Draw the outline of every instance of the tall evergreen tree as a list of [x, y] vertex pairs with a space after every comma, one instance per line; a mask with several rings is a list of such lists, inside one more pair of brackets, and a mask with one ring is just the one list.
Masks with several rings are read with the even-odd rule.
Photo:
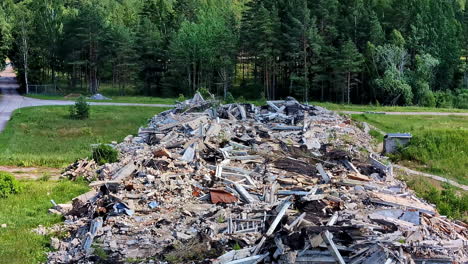
[[351, 90], [352, 86], [356, 86], [358, 83], [358, 79], [354, 76], [362, 70], [363, 56], [359, 52], [356, 46], [352, 40], [348, 40], [342, 44], [340, 51], [341, 59], [338, 63], [337, 68], [339, 72], [345, 75], [346, 83], [346, 87], [342, 92], [342, 101], [346, 101], [349, 105], [351, 102]]

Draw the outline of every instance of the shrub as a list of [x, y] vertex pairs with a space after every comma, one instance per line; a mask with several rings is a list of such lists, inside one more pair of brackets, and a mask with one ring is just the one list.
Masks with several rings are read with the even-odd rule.
[[452, 108], [454, 99], [452, 93], [449, 91], [439, 91], [434, 93], [436, 103], [436, 107], [441, 108]]
[[185, 96], [183, 94], [179, 94], [179, 97], [177, 98], [177, 102], [182, 102], [186, 100]]
[[112, 147], [108, 145], [104, 144], [99, 144], [99, 145], [93, 148], [92, 159], [98, 163], [98, 164], [102, 165], [106, 163], [110, 163], [117, 162], [118, 160], [118, 151], [116, 150]]
[[233, 96], [230, 92], [227, 92], [226, 95], [225, 101], [228, 105], [229, 104], [235, 103], [235, 100]]
[[455, 95], [454, 102], [454, 106], [457, 108], [464, 109], [468, 109], [468, 90], [460, 90], [456, 96]]
[[81, 96], [75, 101], [75, 104], [70, 107], [70, 118], [75, 119], [85, 119], [89, 118], [90, 112], [90, 107], [88, 103], [86, 102], [85, 97]]
[[430, 91], [426, 91], [421, 97], [419, 102], [420, 106], [431, 107], [435, 107], [436, 105], [436, 100], [434, 94]]
[[464, 220], [466, 216], [465, 214], [468, 209], [468, 194], [464, 192], [457, 194], [453, 186], [444, 183], [440, 191], [425, 179], [418, 179], [420, 178], [408, 181], [408, 186], [414, 190], [419, 196], [436, 205], [438, 211], [441, 215], [445, 215], [451, 218], [459, 219]]
[[202, 97], [206, 100], [210, 99], [212, 96], [208, 89], [207, 89], [203, 87], [201, 88], [200, 88], [196, 91], [200, 93]]
[[22, 186], [11, 174], [4, 172], [0, 172], [0, 198], [5, 198], [9, 196], [9, 195], [16, 194], [22, 191], [23, 187]]

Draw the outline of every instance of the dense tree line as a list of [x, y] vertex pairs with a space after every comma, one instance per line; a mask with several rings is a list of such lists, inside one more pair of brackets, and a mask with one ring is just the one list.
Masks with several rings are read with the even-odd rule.
[[279, 98], [291, 95], [305, 101], [318, 100], [352, 103], [409, 104], [468, 107], [468, 1], [462, 0], [173, 0], [3, 0], [0, 6], [0, 57], [10, 57], [16, 65], [25, 88], [28, 83], [40, 84], [52, 83], [68, 91], [85, 91], [96, 94], [103, 83], [110, 84], [123, 94], [132, 86], [138, 94], [165, 96], [189, 95], [199, 89], [204, 88], [219, 96], [233, 95], [248, 98]]

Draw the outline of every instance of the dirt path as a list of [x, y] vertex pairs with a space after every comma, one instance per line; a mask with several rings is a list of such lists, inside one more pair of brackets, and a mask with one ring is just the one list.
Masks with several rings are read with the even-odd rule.
[[450, 184], [454, 186], [462, 189], [466, 191], [468, 191], [468, 186], [460, 184], [459, 183], [449, 179], [439, 176], [412, 170], [403, 166], [397, 165], [398, 164], [393, 164], [394, 168], [396, 168], [405, 172], [408, 174], [409, 174], [426, 177], [426, 178], [430, 178], [437, 181], [441, 182], [445, 182]]
[[58, 180], [61, 174], [61, 170], [56, 168], [30, 167], [3, 166], [0, 166], [0, 171], [8, 172], [10, 173], [18, 179], [37, 180], [42, 178], [52, 180]]
[[463, 113], [443, 112], [370, 112], [350, 111], [342, 111], [336, 110], [336, 112], [348, 114], [370, 114], [368, 113], [376, 114], [395, 115], [425, 115], [444, 116], [454, 115], [461, 116], [468, 116], [468, 113]]

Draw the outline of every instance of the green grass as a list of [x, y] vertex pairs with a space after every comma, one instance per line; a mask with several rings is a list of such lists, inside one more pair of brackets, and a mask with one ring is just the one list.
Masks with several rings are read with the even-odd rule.
[[[428, 107], [408, 106], [379, 106], [367, 105], [345, 104], [340, 104], [328, 102], [322, 102], [315, 101], [308, 103], [311, 105], [315, 105], [327, 108], [327, 109], [335, 111], [345, 111], [368, 112], [438, 112], [461, 113], [468, 113], [468, 109], [444, 108], [432, 108]], [[245, 101], [256, 105], [263, 105], [267, 104], [265, 100], [249, 100]]]
[[406, 182], [411, 189], [415, 191], [417, 195], [431, 203], [435, 204], [439, 213], [448, 217], [462, 220], [468, 223], [468, 192], [456, 189], [452, 186], [445, 183], [441, 184], [429, 182], [430, 180], [421, 176], [413, 177], [403, 176], [402, 179]]
[[113, 141], [122, 141], [124, 137], [130, 134], [136, 134], [140, 126], [147, 124], [149, 118], [165, 109], [163, 108], [124, 106], [91, 106], [91, 118], [84, 120], [71, 120], [68, 116], [68, 106], [43, 106], [20, 109], [16, 110], [4, 131], [0, 135], [0, 165], [60, 167], [66, 166], [77, 159], [86, 157], [91, 154], [91, 144], [102, 143], [109, 143]]
[[36, 234], [30, 231], [40, 225], [49, 226], [62, 221], [62, 217], [56, 215], [48, 214], [48, 209], [52, 206], [49, 200], [53, 199], [58, 203], [64, 203], [69, 201], [73, 198], [89, 190], [85, 183], [81, 182], [59, 181], [61, 182], [45, 181], [22, 181], [24, 188], [23, 192], [4, 199], [0, 199], [0, 224], [7, 224], [7, 228], [0, 228], [0, 263], [9, 264], [38, 263], [46, 261], [46, 253], [49, 249], [50, 237]]
[[464, 116], [397, 116], [364, 114], [366, 115], [353, 115], [353, 119], [367, 122], [388, 133], [401, 132], [409, 132], [413, 134], [413, 138], [410, 145], [402, 150], [401, 154], [393, 157], [401, 161], [405, 165], [423, 171], [453, 179], [462, 184], [468, 184], [468, 145], [468, 117]]
[[380, 106], [366, 105], [344, 104], [340, 104], [325, 102], [311, 102], [310, 104], [324, 107], [330, 110], [339, 111], [351, 111], [368, 112], [366, 111], [375, 112], [441, 112], [464, 113], [468, 113], [468, 109], [444, 108], [432, 108], [428, 107], [408, 106]]
[[[164, 104], [171, 105], [175, 104], [176, 99], [174, 98], [147, 97], [145, 96], [106, 96], [113, 100], [86, 100], [92, 102], [101, 102], [124, 103], [131, 103], [152, 104]], [[30, 94], [28, 97], [39, 99], [48, 100], [69, 100], [73, 101], [77, 98], [66, 98], [62, 96], [46, 95], [34, 95]]]

